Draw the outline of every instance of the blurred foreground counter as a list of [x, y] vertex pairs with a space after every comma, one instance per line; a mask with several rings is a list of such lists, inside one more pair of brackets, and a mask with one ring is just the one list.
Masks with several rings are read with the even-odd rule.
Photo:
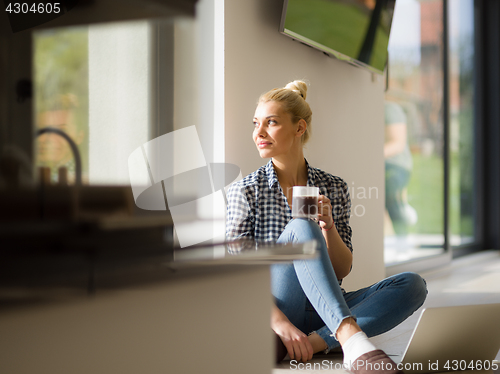
[[315, 256], [315, 242], [298, 245], [256, 247], [252, 244], [210, 245], [182, 249], [174, 247], [168, 233], [172, 227], [164, 217], [143, 218], [109, 217], [100, 219], [61, 222], [51, 221], [25, 224], [3, 222], [0, 235], [0, 333], [2, 345], [0, 352], [0, 373], [96, 374], [103, 373], [270, 373], [274, 365], [274, 338], [270, 325], [271, 298], [269, 264]]

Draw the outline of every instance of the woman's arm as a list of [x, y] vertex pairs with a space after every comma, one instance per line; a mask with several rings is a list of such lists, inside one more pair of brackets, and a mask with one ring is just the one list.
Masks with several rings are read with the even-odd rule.
[[325, 195], [320, 195], [319, 200], [320, 212], [319, 216], [320, 224], [327, 246], [330, 259], [337, 278], [340, 280], [349, 274], [352, 266], [353, 255], [351, 251], [344, 242], [338, 232], [333, 219], [332, 208], [330, 200]]
[[305, 362], [311, 360], [313, 356], [313, 348], [306, 334], [295, 327], [277, 306], [273, 304], [271, 318], [271, 327], [280, 338], [286, 347], [291, 360], [295, 360]]
[[254, 239], [254, 216], [250, 206], [251, 202], [248, 201], [247, 195], [245, 192], [245, 188], [238, 183], [234, 183], [229, 189], [227, 195], [226, 224], [226, 241], [233, 241], [239, 239]]
[[384, 144], [384, 157], [387, 158], [394, 156], [403, 152], [407, 144], [407, 128], [406, 123], [395, 123], [385, 127], [385, 136], [386, 140]]

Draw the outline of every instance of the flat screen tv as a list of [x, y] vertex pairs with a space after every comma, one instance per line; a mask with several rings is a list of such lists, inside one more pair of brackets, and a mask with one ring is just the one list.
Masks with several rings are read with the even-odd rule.
[[280, 32], [294, 39], [319, 50], [328, 55], [380, 74], [384, 71], [388, 56], [387, 50], [395, 3], [396, 0], [284, 0], [283, 10], [280, 27]]

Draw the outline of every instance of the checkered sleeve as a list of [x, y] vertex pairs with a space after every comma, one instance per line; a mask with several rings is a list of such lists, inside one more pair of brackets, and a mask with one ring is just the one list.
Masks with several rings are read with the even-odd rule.
[[351, 216], [351, 202], [349, 190], [346, 182], [339, 178], [335, 178], [334, 185], [334, 189], [336, 192], [333, 205], [333, 217], [338, 233], [346, 245], [352, 253], [353, 249], [351, 240], [352, 236], [352, 230], [349, 224], [350, 214]]
[[246, 187], [242, 184], [237, 182], [230, 186], [227, 195], [226, 228], [226, 240], [231, 241], [242, 238], [249, 239], [254, 239], [255, 222], [254, 211], [251, 207], [255, 199], [251, 188]]

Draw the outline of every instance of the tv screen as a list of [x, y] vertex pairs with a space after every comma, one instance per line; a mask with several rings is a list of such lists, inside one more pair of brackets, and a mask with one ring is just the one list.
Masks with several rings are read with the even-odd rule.
[[396, 0], [285, 0], [283, 10], [280, 28], [280, 32], [292, 38], [317, 49], [329, 55], [377, 73], [382, 74], [385, 68], [388, 55], [387, 50], [395, 3]]

